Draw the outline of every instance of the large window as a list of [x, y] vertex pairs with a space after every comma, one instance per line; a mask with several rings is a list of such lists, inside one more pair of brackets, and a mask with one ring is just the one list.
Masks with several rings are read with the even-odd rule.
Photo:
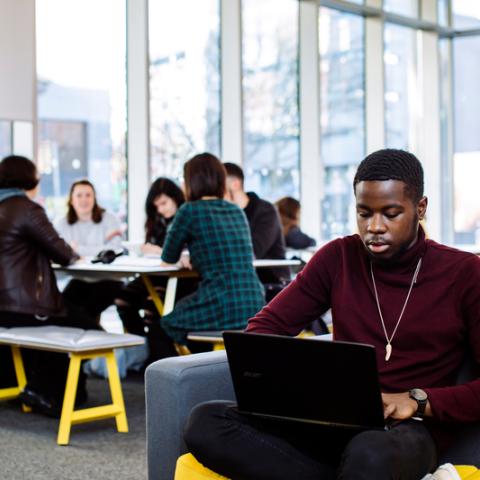
[[195, 154], [206, 151], [220, 156], [220, 17], [218, 0], [149, 0], [150, 97], [151, 176], [181, 177], [184, 162]]
[[0, 120], [0, 160], [6, 156], [10, 155], [12, 150], [11, 147], [12, 147], [11, 142], [12, 137], [11, 130], [11, 122], [7, 121]]
[[419, 101], [418, 95], [416, 68], [416, 31], [409, 28], [388, 23], [385, 26], [384, 62], [385, 66], [385, 114], [386, 146], [392, 148], [398, 148], [412, 151], [416, 150], [416, 127], [417, 109]]
[[325, 170], [325, 195], [322, 205], [322, 237], [328, 239], [347, 234], [353, 233], [355, 226], [352, 183], [356, 167], [365, 154], [365, 98], [364, 75], [364, 19], [359, 16], [341, 12], [328, 8], [320, 8], [319, 32], [321, 109], [321, 153]]
[[452, 0], [452, 7], [453, 27], [457, 30], [476, 29], [480, 29], [480, 2], [473, 0]]
[[41, 194], [50, 216], [61, 216], [65, 211], [66, 199], [72, 180], [87, 177], [95, 184], [99, 203], [105, 208], [126, 219], [126, 159], [125, 155], [126, 127], [126, 10], [125, 0], [81, 0], [36, 0], [37, 36], [38, 106], [38, 159], [41, 176]]
[[298, 2], [294, 0], [242, 0], [243, 62], [244, 166], [247, 190], [254, 190], [264, 197], [274, 201], [285, 195], [299, 197], [299, 120], [298, 95]]
[[393, 13], [405, 16], [418, 17], [418, 10], [419, 0], [384, 0], [384, 9]]
[[456, 243], [480, 243], [480, 204], [478, 192], [478, 180], [480, 176], [480, 139], [478, 127], [478, 113], [480, 109], [480, 98], [478, 94], [478, 85], [480, 85], [480, 65], [477, 60], [480, 56], [480, 37], [467, 37], [455, 39], [453, 43], [454, 55], [454, 69], [453, 73], [454, 95], [454, 157], [453, 161], [454, 185], [454, 225], [455, 235], [454, 239]]

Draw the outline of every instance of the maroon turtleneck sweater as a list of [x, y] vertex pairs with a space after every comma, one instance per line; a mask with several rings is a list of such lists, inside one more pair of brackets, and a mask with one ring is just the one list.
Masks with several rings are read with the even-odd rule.
[[434, 416], [438, 421], [458, 423], [480, 421], [480, 379], [463, 385], [454, 386], [456, 375], [467, 350], [472, 352], [478, 366], [480, 366], [480, 259], [472, 254], [456, 250], [426, 239], [421, 227], [417, 242], [394, 264], [386, 266], [373, 265], [379, 299], [388, 334], [392, 333], [404, 303], [418, 260], [422, 256], [422, 265], [402, 320], [392, 341], [393, 352], [389, 361], [385, 361], [385, 338], [375, 299], [370, 271], [370, 260], [360, 237], [356, 235], [334, 240], [319, 250], [293, 282], [250, 320], [247, 328], [249, 332], [295, 335], [331, 307], [335, 340], [367, 343], [376, 347], [381, 389], [385, 392], [404, 392], [416, 387], [427, 391]]

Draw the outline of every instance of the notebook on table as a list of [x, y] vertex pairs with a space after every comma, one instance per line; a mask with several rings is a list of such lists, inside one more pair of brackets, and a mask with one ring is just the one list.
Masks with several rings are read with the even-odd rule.
[[370, 345], [323, 340], [237, 332], [225, 332], [223, 336], [239, 412], [246, 414], [275, 419], [347, 428], [356, 430], [386, 429], [374, 347]]

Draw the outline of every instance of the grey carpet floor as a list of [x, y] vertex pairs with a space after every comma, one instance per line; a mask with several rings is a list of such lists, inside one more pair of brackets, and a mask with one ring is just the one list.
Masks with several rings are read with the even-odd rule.
[[[0, 401], [0, 479], [58, 480], [62, 479], [81, 480], [101, 480], [146, 479], [145, 407], [144, 400], [144, 384], [142, 375], [133, 375], [122, 381], [122, 385], [126, 407], [129, 429], [129, 433], [120, 433], [116, 431], [114, 419], [110, 419], [72, 426], [69, 446], [58, 446], [56, 442], [58, 427], [58, 420], [35, 414], [22, 413], [18, 404], [11, 401]], [[87, 407], [109, 402], [110, 398], [107, 381], [98, 379], [88, 379], [89, 399]]]

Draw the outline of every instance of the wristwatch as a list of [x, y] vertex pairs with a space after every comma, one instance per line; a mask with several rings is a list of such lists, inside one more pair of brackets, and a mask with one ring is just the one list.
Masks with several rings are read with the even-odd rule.
[[428, 400], [428, 396], [426, 392], [419, 388], [414, 388], [409, 391], [409, 397], [416, 401], [418, 406], [417, 410], [414, 416], [422, 418], [424, 415]]

